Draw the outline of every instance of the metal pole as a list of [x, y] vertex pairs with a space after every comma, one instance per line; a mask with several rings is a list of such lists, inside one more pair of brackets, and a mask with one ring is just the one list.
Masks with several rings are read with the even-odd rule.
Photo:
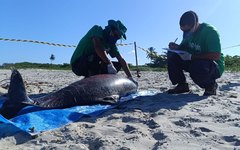
[[137, 73], [137, 77], [140, 77], [139, 71], [140, 73], [138, 66], [138, 62], [137, 53], [137, 49], [136, 42], [134, 42], [135, 56], [136, 63]]

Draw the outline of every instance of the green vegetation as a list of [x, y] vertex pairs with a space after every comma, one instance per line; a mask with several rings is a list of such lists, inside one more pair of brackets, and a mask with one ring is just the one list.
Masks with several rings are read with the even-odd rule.
[[[18, 63], [4, 63], [4, 64], [0, 66], [0, 69], [9, 69], [13, 68], [22, 69], [29, 69], [31, 68], [38, 69], [61, 70], [71, 70], [71, 68], [70, 64], [65, 63], [63, 64], [53, 64], [45, 63], [47, 64], [35, 63], [25, 62], [22, 62]], [[164, 71], [167, 69], [165, 68], [154, 67], [150, 67], [146, 65], [141, 65], [137, 67], [132, 65], [133, 64], [129, 64], [130, 69], [134, 71], [140, 70], [141, 71]]]
[[[70, 64], [65, 63], [63, 64], [53, 64], [45, 63], [47, 64], [35, 63], [26, 62], [22, 62], [20, 63], [4, 63], [4, 64], [0, 66], [0, 69], [10, 69], [14, 67], [14, 68], [21, 69], [35, 68], [36, 69], [43, 69], [62, 70], [71, 70], [71, 68]], [[166, 59], [166, 55], [157, 55], [157, 53], [151, 54], [148, 53], [147, 58], [148, 58], [152, 61], [151, 62], [144, 65], [135, 66], [131, 64], [129, 64], [130, 69], [133, 71], [138, 71], [136, 70], [143, 71], [166, 71], [167, 69]], [[228, 71], [240, 71], [240, 56], [232, 56], [226, 55], [225, 58], [225, 70]], [[154, 52], [155, 52], [153, 48], [151, 51]]]
[[155, 48], [151, 47], [150, 47], [147, 52], [147, 56], [146, 57], [151, 60], [151, 62], [146, 64], [148, 66], [152, 68], [167, 68], [167, 57], [166, 53], [162, 54], [163, 55], [158, 55], [156, 51], [155, 52]]
[[151, 67], [146, 64], [147, 65], [141, 65], [137, 67], [130, 64], [129, 65], [130, 70], [135, 71], [139, 70], [140, 71], [164, 71], [168, 70], [165, 68], [155, 67]]
[[234, 55], [236, 56], [232, 56], [226, 55], [225, 58], [225, 62], [226, 70], [229, 71], [240, 71], [240, 56]]
[[[151, 47], [149, 47], [147, 53], [147, 58], [151, 60], [151, 62], [147, 64], [146, 65], [151, 68], [157, 68], [161, 70], [166, 70], [167, 66], [167, 58], [166, 53], [162, 55], [158, 55], [156, 51], [155, 52], [155, 48]], [[225, 58], [225, 71], [240, 71], [240, 56], [234, 55], [236, 56], [232, 56], [226, 55]]]
[[18, 63], [4, 63], [1, 67], [0, 65], [0, 69], [12, 69], [10, 68], [25, 69], [31, 68], [40, 69], [46, 69], [61, 70], [69, 70], [71, 69], [70, 64], [65, 63], [63, 64], [53, 64], [45, 63], [47, 64], [35, 63], [25, 62], [22, 62]]

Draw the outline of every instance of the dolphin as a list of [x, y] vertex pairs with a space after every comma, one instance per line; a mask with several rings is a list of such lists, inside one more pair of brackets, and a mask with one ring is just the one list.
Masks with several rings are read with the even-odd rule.
[[60, 108], [67, 108], [75, 106], [85, 105], [106, 104], [114, 104], [118, 102], [121, 97], [137, 92], [138, 86], [133, 82], [127, 78], [123, 77], [119, 75], [109, 74], [104, 74], [92, 76], [75, 82], [55, 92], [50, 93], [44, 96], [37, 98], [31, 98], [27, 95], [25, 87], [22, 76], [17, 69], [13, 69], [11, 74], [10, 85], [8, 91], [8, 97], [1, 107], [0, 112], [1, 115], [8, 119], [15, 117], [22, 108], [29, 105], [41, 107], [49, 109]]

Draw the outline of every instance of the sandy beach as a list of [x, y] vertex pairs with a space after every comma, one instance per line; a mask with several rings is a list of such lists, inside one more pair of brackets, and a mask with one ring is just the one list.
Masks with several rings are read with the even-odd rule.
[[[122, 103], [119, 107], [109, 110], [96, 117], [83, 117], [78, 121], [53, 130], [41, 133], [34, 137], [28, 137], [21, 134], [18, 134], [0, 139], [0, 149], [19, 149], [30, 150], [34, 149], [49, 150], [77, 149], [86, 150], [159, 150], [157, 149], [176, 150], [240, 150], [240, 72], [225, 72], [221, 78], [217, 80], [219, 86], [218, 91], [216, 96], [202, 97], [204, 90], [194, 84], [187, 74], [187, 80], [190, 85], [191, 93], [171, 95], [165, 93], [167, 89], [172, 88], [167, 72], [151, 72], [141, 72], [141, 77], [137, 78], [136, 73], [133, 72], [134, 78], [139, 82], [139, 91], [144, 90], [156, 91], [157, 93], [152, 96], [143, 96], [127, 102]], [[82, 78], [76, 76], [70, 71], [43, 70], [37, 69], [19, 69], [23, 77], [28, 94], [49, 93], [60, 89]], [[2, 99], [9, 83], [9, 79], [11, 74], [11, 70], [0, 70], [0, 92]], [[124, 76], [123, 71], [118, 74]]]

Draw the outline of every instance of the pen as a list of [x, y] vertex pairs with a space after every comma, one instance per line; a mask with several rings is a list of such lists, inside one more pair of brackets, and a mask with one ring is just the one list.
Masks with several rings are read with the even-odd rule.
[[174, 42], [175, 44], [178, 39], [177, 37]]

